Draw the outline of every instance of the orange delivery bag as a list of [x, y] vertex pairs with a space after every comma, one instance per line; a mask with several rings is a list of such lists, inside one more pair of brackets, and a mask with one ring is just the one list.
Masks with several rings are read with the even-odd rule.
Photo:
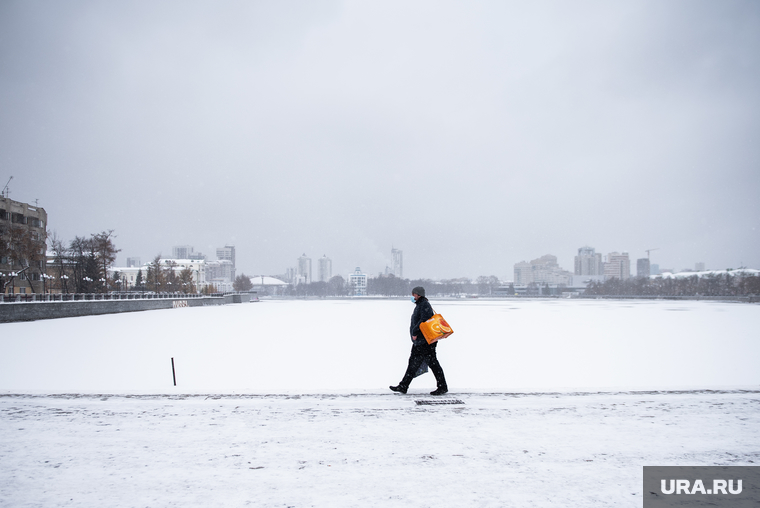
[[434, 314], [434, 316], [425, 322], [421, 323], [419, 327], [428, 344], [432, 344], [441, 339], [448, 337], [453, 334], [453, 330], [443, 317], [441, 314]]

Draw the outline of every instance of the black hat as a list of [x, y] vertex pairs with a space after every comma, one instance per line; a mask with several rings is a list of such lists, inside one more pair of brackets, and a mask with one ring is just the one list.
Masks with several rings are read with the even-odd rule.
[[416, 287], [412, 290], [412, 294], [416, 294], [420, 296], [425, 296], [425, 290], [423, 287], [419, 286], [417, 287]]

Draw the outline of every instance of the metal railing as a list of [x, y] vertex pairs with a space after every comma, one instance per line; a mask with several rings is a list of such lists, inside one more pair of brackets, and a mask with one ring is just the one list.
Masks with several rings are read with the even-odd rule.
[[0, 303], [28, 303], [39, 302], [84, 301], [125, 300], [168, 299], [185, 299], [211, 297], [223, 297], [224, 293], [217, 293], [205, 295], [201, 294], [188, 294], [177, 292], [172, 293], [168, 292], [155, 293], [149, 292], [142, 293], [134, 292], [124, 292], [120, 293], [82, 293], [60, 294], [4, 294], [0, 299]]

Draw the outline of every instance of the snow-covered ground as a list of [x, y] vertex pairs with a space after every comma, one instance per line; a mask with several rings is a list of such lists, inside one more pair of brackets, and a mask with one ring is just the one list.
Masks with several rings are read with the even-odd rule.
[[[444, 398], [465, 404], [418, 406], [435, 384], [431, 373], [415, 381], [409, 395], [392, 394], [386, 387], [402, 376], [410, 346], [406, 331], [413, 304], [401, 300], [337, 301], [274, 301], [218, 307], [178, 309], [0, 325], [0, 506], [631, 506], [641, 507], [641, 468], [645, 465], [752, 465], [760, 462], [760, 371], [759, 306], [733, 303], [643, 301], [432, 301], [456, 331], [437, 348], [452, 392]], [[172, 384], [171, 357], [176, 363], [178, 387]]]

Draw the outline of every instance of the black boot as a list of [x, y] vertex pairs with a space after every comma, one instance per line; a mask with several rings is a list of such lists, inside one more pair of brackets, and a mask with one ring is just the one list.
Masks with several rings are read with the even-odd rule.
[[448, 391], [447, 387], [439, 387], [434, 391], [430, 392], [430, 395], [442, 395], [448, 393]]
[[403, 385], [400, 385], [396, 386], [391, 386], [389, 387], [392, 391], [404, 394], [408, 393], [407, 392], [407, 387], [404, 387]]

